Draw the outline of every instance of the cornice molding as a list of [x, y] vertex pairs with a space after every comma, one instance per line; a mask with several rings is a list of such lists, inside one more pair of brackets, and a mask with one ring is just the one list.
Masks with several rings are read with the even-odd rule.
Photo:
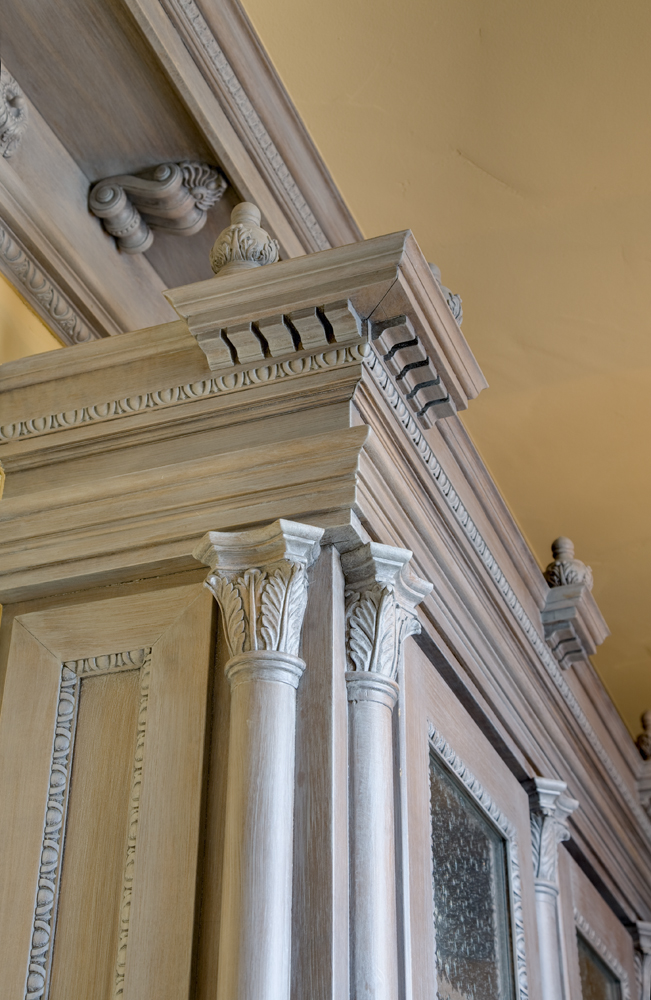
[[331, 244], [316, 219], [291, 172], [253, 105], [246, 91], [194, 0], [164, 0], [164, 5], [177, 23], [181, 22], [190, 37], [203, 56], [204, 66], [215, 75], [229, 97], [233, 108], [261, 157], [310, 236], [315, 250], [329, 249]]
[[18, 284], [21, 293], [35, 312], [40, 315], [48, 326], [65, 345], [72, 345], [96, 339], [101, 339], [101, 335], [90, 327], [72, 304], [70, 300], [46, 273], [4, 222], [0, 221], [0, 268], [13, 284]]
[[628, 974], [622, 965], [579, 910], [575, 908], [574, 913], [575, 927], [599, 955], [619, 980], [621, 985], [621, 1000], [631, 1000], [630, 984]]
[[442, 467], [406, 405], [395, 388], [376, 356], [372, 354], [366, 361], [366, 367], [372, 375], [375, 383], [395, 413], [416, 450], [429, 475], [438, 488], [445, 503], [483, 564], [490, 578], [527, 641], [531, 646], [614, 785], [639, 823], [647, 838], [651, 839], [651, 822], [624, 780], [597, 735], [544, 640], [527, 614], [509, 581]]
[[519, 1000], [528, 1000], [529, 994], [525, 942], [521, 879], [518, 842], [515, 827], [499, 808], [479, 781], [430, 721], [428, 727], [431, 747], [461, 783], [480, 808], [500, 831], [508, 843], [508, 852], [509, 878], [512, 903], [513, 932], [516, 957], [516, 976], [519, 996]]

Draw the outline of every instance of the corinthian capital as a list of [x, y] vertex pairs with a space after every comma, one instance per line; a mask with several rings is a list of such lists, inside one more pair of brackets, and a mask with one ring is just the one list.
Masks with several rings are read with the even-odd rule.
[[284, 520], [279, 520], [264, 528], [238, 532], [208, 532], [193, 552], [196, 558], [210, 567], [212, 571], [204, 583], [217, 599], [223, 617], [227, 641], [231, 658], [253, 651], [279, 652], [297, 656], [307, 598], [307, 570], [317, 556], [323, 529]]
[[578, 808], [579, 802], [567, 795], [567, 786], [565, 782], [552, 779], [534, 778], [529, 789], [531, 812], [532, 853], [535, 879], [557, 884], [558, 848], [560, 843], [569, 839], [570, 835], [567, 823], [568, 816]]
[[346, 646], [348, 671], [372, 673], [395, 681], [400, 663], [405, 637], [420, 633], [420, 624], [415, 612], [416, 607], [432, 589], [432, 585], [415, 576], [408, 565], [413, 553], [407, 550], [370, 542], [342, 555], [342, 566], [346, 581]]

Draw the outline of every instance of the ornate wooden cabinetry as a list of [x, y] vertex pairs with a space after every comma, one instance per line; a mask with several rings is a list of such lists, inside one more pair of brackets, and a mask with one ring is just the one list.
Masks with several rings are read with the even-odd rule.
[[554, 597], [456, 415], [486, 386], [443, 293], [411, 234], [401, 233], [254, 268], [232, 270], [167, 293], [179, 320], [5, 365], [0, 442], [7, 482], [0, 510], [3, 694], [0, 722], [0, 927], [3, 997], [108, 1000], [289, 1000], [350, 997], [377, 1000], [567, 1000], [587, 995], [589, 975], [623, 1000], [649, 987], [643, 937], [651, 909], [651, 825], [637, 798], [638, 757], [589, 665], [587, 645], [603, 636], [604, 623], [584, 583], [561, 584]]

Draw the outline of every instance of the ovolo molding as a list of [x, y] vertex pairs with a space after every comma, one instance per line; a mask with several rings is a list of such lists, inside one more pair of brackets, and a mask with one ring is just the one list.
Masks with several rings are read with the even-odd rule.
[[13, 284], [17, 284], [20, 292], [35, 312], [41, 316], [47, 325], [65, 345], [72, 345], [97, 339], [101, 339], [101, 335], [89, 325], [69, 299], [45, 272], [6, 224], [0, 221], [0, 268]]

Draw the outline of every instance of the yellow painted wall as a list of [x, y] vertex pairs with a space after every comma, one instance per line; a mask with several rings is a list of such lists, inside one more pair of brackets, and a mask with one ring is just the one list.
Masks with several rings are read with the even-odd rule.
[[578, 556], [594, 567], [596, 597], [612, 632], [594, 662], [632, 732], [637, 732], [640, 712], [651, 705], [651, 129], [651, 4], [638, 0], [548, 0], [544, 3], [503, 0], [330, 0], [325, 4], [298, 0], [243, 0], [244, 7], [366, 237], [412, 227], [426, 255], [440, 266], [444, 283], [463, 296], [465, 333], [491, 384], [463, 418], [543, 568], [550, 558], [549, 543], [561, 533], [574, 539]]
[[29, 308], [4, 276], [0, 274], [0, 364], [26, 356], [52, 350], [63, 346], [34, 312]]

